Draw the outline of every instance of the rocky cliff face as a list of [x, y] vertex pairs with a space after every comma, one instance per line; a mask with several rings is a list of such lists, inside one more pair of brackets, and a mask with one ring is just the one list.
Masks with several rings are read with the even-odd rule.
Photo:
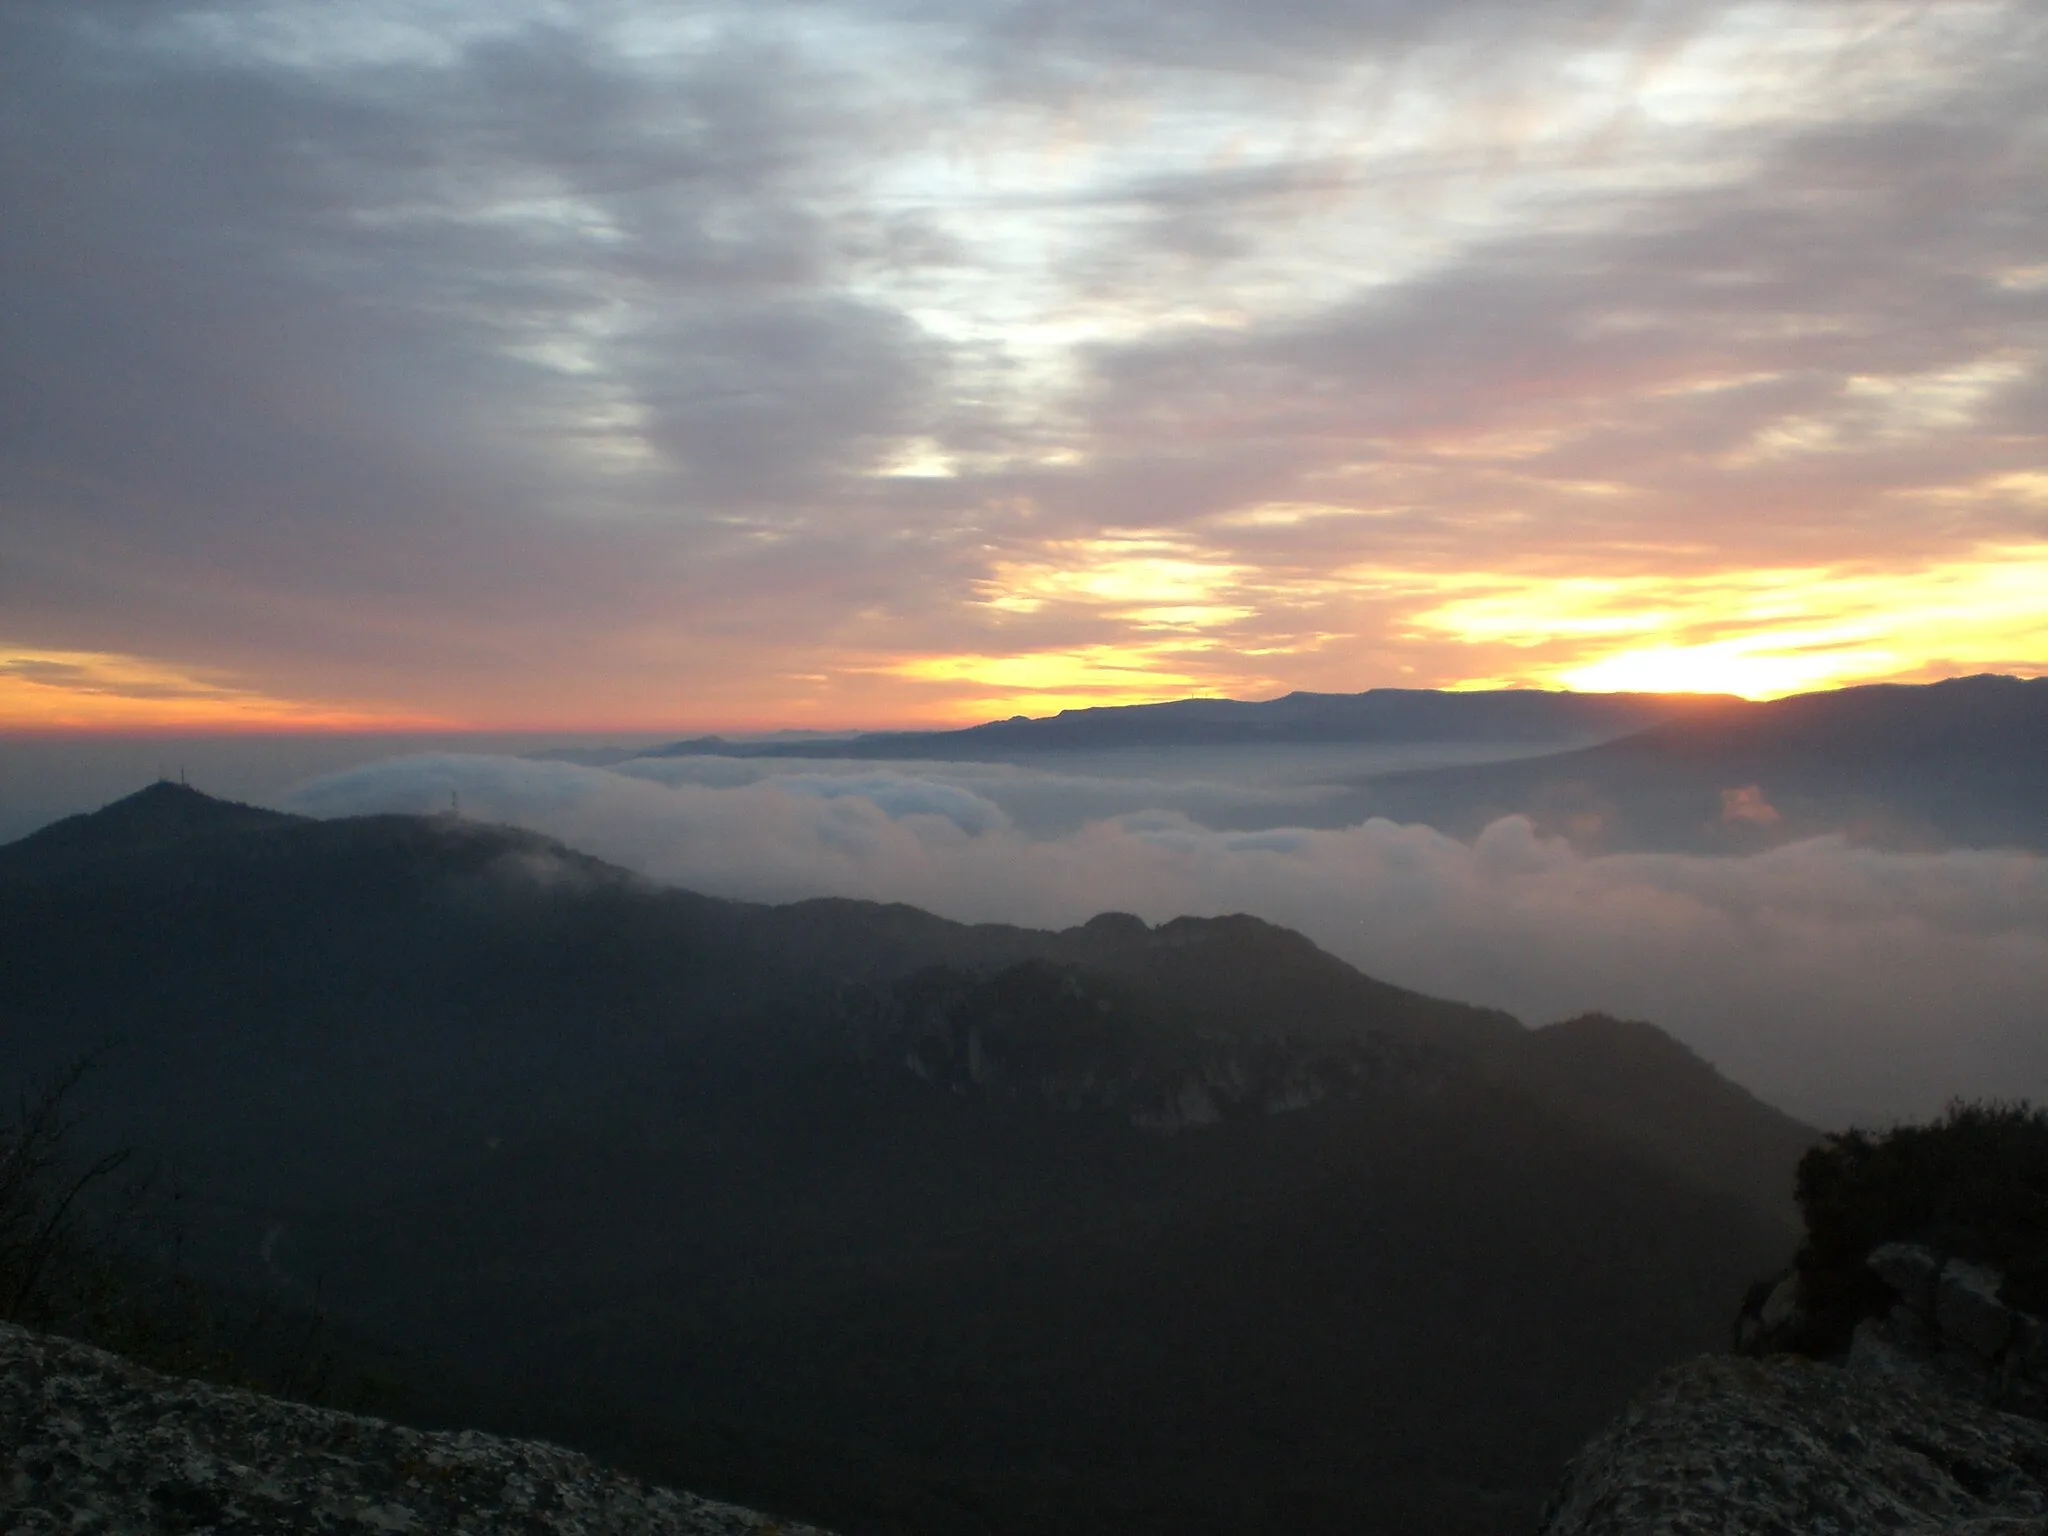
[[1753, 1290], [1736, 1325], [1736, 1348], [1747, 1355], [1821, 1354], [1814, 1341], [1849, 1334], [1847, 1349], [1827, 1352], [1832, 1363], [1860, 1376], [1894, 1379], [2010, 1412], [2048, 1420], [2048, 1327], [2040, 1316], [2009, 1303], [2005, 1276], [1997, 1267], [1964, 1259], [1920, 1243], [1889, 1242], [1866, 1254], [1856, 1286], [1821, 1303], [1809, 1294], [1809, 1278], [1796, 1270]]
[[1787, 1355], [1761, 1360], [1710, 1356], [1670, 1370], [1575, 1459], [1540, 1525], [1541, 1536], [1861, 1536], [2037, 1536], [2048, 1527], [2048, 1424], [1897, 1381]]
[[[1808, 1296], [1806, 1277], [1794, 1269], [1753, 1289], [1736, 1324], [1737, 1357], [1705, 1358], [1670, 1371], [1574, 1460], [1542, 1523], [1541, 1536], [1661, 1536], [1710, 1531], [1722, 1536], [1882, 1532], [1910, 1536], [2044, 1536], [2048, 1528], [2048, 1335], [2040, 1317], [2009, 1304], [2002, 1272], [1916, 1243], [1890, 1242], [1866, 1254], [1854, 1283], [1824, 1298]], [[1848, 1346], [1813, 1360], [1815, 1344], [1846, 1334]]]
[[297, 1532], [378, 1536], [512, 1532], [536, 1536], [824, 1536], [809, 1527], [778, 1523], [754, 1512], [636, 1483], [561, 1448], [473, 1433], [425, 1433], [370, 1419], [163, 1376], [96, 1349], [0, 1323], [0, 1529], [26, 1536], [82, 1531], [287, 1536]]
[[1237, 1116], [1287, 1114], [1335, 1097], [1383, 1091], [1426, 1097], [1471, 1068], [1454, 1053], [1389, 1030], [1295, 1031], [1259, 1023], [1191, 1029], [1142, 988], [1090, 968], [1036, 959], [987, 973], [938, 966], [883, 988], [859, 989], [842, 1000], [843, 1020], [871, 1054], [898, 1059], [911, 1074], [957, 1092], [1031, 1101], [1065, 1112], [1106, 1112], [1150, 1132], [1198, 1131]]

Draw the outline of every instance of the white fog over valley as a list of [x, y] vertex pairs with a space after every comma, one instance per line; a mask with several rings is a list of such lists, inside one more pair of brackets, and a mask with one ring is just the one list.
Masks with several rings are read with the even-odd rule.
[[1468, 843], [1420, 826], [1374, 820], [1338, 827], [1311, 826], [1342, 753], [1145, 756], [1057, 769], [988, 764], [744, 760], [712, 757], [641, 759], [608, 770], [480, 754], [434, 753], [351, 767], [296, 786], [277, 803], [319, 816], [442, 809], [459, 793], [463, 814], [525, 826], [653, 877], [716, 895], [779, 902], [826, 894], [910, 903], [958, 919], [1060, 927], [1115, 908], [1158, 922], [1185, 913], [1250, 912], [1297, 929], [1370, 974], [1432, 994], [1505, 1007], [1533, 1025], [1592, 1010], [1654, 1020], [1766, 1100], [1825, 1125], [1927, 1114], [1955, 1095], [2048, 1098], [2048, 1041], [2040, 1028], [2048, 986], [2048, 866], [2023, 851], [1884, 852], [1827, 836], [1741, 857], [1654, 853], [1584, 854], [1508, 816]]
[[1653, 1020], [1764, 1099], [1822, 1125], [1928, 1115], [1953, 1096], [2048, 1099], [2048, 860], [2019, 850], [1893, 851], [1824, 836], [1738, 857], [1665, 852], [1588, 853], [1509, 815], [1465, 841], [1424, 826], [1345, 815], [1377, 772], [1504, 755], [1507, 750], [1317, 747], [1060, 754], [1046, 765], [649, 756], [602, 769], [520, 756], [565, 737], [106, 741], [62, 747], [11, 743], [3, 836], [108, 801], [182, 765], [206, 791], [323, 817], [446, 810], [455, 795], [465, 816], [523, 826], [653, 878], [715, 895], [778, 903], [825, 895], [905, 902], [960, 920], [1066, 927], [1107, 909], [1131, 911], [1150, 921], [1243, 910], [1299, 930], [1369, 974], [1434, 995], [1503, 1007], [1535, 1026], [1591, 1010]]

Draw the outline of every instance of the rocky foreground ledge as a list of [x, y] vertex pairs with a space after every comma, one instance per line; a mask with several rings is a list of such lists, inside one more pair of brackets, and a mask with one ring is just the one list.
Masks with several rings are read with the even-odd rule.
[[558, 1447], [470, 1432], [429, 1434], [377, 1420], [161, 1375], [101, 1350], [0, 1323], [0, 1529], [16, 1536], [79, 1532], [124, 1536], [204, 1532], [222, 1536], [334, 1533], [338, 1536], [440, 1536], [825, 1536], [810, 1527], [781, 1523], [751, 1511], [637, 1483]]
[[1620, 1418], [1579, 1452], [1540, 1523], [1540, 1536], [2007, 1536], [2048, 1536], [2048, 1424], [1909, 1383], [1791, 1356], [1763, 1358], [1707, 1357], [1667, 1370]]

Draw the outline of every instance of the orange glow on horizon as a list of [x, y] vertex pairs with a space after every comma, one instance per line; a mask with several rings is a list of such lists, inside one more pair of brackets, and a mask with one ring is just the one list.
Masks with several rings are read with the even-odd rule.
[[0, 647], [0, 730], [13, 734], [122, 734], [134, 732], [188, 734], [374, 732], [431, 729], [448, 725], [445, 719], [410, 710], [369, 708], [281, 698], [220, 682], [152, 660], [115, 653]]
[[1729, 693], [1757, 699], [1872, 682], [1914, 681], [1981, 670], [2015, 670], [2014, 657], [2048, 658], [2048, 544], [1980, 549], [1973, 558], [1910, 571], [1804, 568], [1749, 570], [1685, 577], [1550, 578], [1477, 574], [1446, 580], [1445, 589], [1469, 591], [1417, 614], [1416, 628], [1527, 662], [1498, 668], [1473, 686], [1537, 686], [1578, 690]]
[[882, 669], [888, 674], [918, 684], [970, 684], [972, 692], [956, 694], [929, 724], [965, 725], [1022, 714], [1045, 715], [1068, 709], [1150, 703], [1169, 699], [1234, 692], [1227, 684], [1236, 682], [1240, 697], [1245, 689], [1285, 691], [1266, 677], [1253, 675], [1222, 679], [1207, 670], [1187, 665], [1191, 655], [1207, 648], [1201, 641], [1168, 643], [1146, 642], [1016, 654], [953, 654], [906, 659]]
[[[1042, 562], [1012, 562], [976, 593], [974, 642], [958, 649], [868, 648], [831, 657], [798, 653], [783, 672], [663, 675], [642, 685], [631, 671], [588, 664], [608, 691], [583, 690], [559, 676], [529, 679], [525, 699], [461, 698], [461, 683], [428, 675], [393, 680], [416, 696], [375, 703], [282, 695], [223, 672], [121, 653], [0, 645], [0, 732], [11, 734], [443, 733], [685, 735], [782, 730], [949, 729], [1007, 717], [1196, 697], [1268, 698], [1299, 688], [1347, 692], [1377, 686], [1723, 693], [1759, 699], [1868, 682], [1920, 681], [1978, 671], [2048, 672], [2048, 543], [1980, 547], [1963, 558], [1916, 569], [1809, 566], [1694, 573], [1550, 576], [1539, 571], [1433, 573], [1362, 567], [1272, 573], [1204, 548], [1133, 535], [1047, 547]], [[1345, 672], [1346, 653], [1373, 657], [1372, 671]]]

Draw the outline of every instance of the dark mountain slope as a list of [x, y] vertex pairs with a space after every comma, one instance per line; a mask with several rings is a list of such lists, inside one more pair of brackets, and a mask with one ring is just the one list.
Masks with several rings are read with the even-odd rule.
[[1509, 1046], [1502, 1063], [1519, 1088], [1584, 1123], [1594, 1124], [1663, 1164], [1686, 1171], [1702, 1183], [1794, 1218], [1793, 1191], [1783, 1175], [1817, 1139], [1814, 1129], [1774, 1109], [1726, 1079], [1679, 1042], [1647, 1023], [1589, 1015], [1524, 1033]]
[[[409, 1276], [408, 1290], [368, 1316], [388, 1336], [498, 1362], [528, 1386], [519, 1415], [491, 1420], [603, 1446], [631, 1464], [866, 1530], [981, 1531], [1518, 1531], [1570, 1436], [1632, 1389], [1636, 1367], [1720, 1342], [1728, 1277], [1785, 1245], [1787, 1231], [1561, 1126], [1513, 1095], [1450, 1090], [1423, 1104], [1389, 1092], [1172, 1137], [881, 1074], [839, 1079], [718, 1077], [715, 1089], [676, 1097], [677, 1125], [652, 1116], [481, 1162], [474, 1173], [293, 1234], [291, 1260], [323, 1271], [331, 1294], [362, 1294], [365, 1273]], [[430, 1405], [452, 1423], [476, 1397]]]
[[1386, 775], [1361, 785], [1354, 810], [1470, 833], [1502, 814], [1521, 813], [1588, 846], [1745, 851], [1832, 831], [1896, 847], [2009, 846], [2048, 850], [2048, 678], [1977, 676], [1924, 685], [1875, 685], [1716, 708], [1591, 748], [1513, 762]]
[[[192, 1189], [190, 1251], [221, 1278], [310, 1304], [406, 1357], [417, 1416], [562, 1437], [650, 1474], [865, 1532], [1503, 1531], [1523, 1525], [1556, 1461], [1655, 1365], [1720, 1338], [1723, 1302], [1787, 1243], [1777, 1216], [1730, 1195], [1776, 1147], [1724, 1113], [1732, 1089], [1698, 1064], [1675, 1071], [1589, 1035], [1562, 1065], [1508, 1017], [1387, 987], [1257, 919], [1105, 919], [1059, 934], [953, 924], [913, 909], [835, 900], [768, 909], [659, 888], [532, 834], [440, 817], [249, 821], [152, 792], [82, 831], [89, 858], [32, 839], [0, 853], [0, 1071], [48, 1065], [107, 1035], [118, 1042], [97, 1081], [99, 1130], [175, 1154]], [[1613, 1111], [1632, 1097], [1725, 1137], [1706, 1161]]]

